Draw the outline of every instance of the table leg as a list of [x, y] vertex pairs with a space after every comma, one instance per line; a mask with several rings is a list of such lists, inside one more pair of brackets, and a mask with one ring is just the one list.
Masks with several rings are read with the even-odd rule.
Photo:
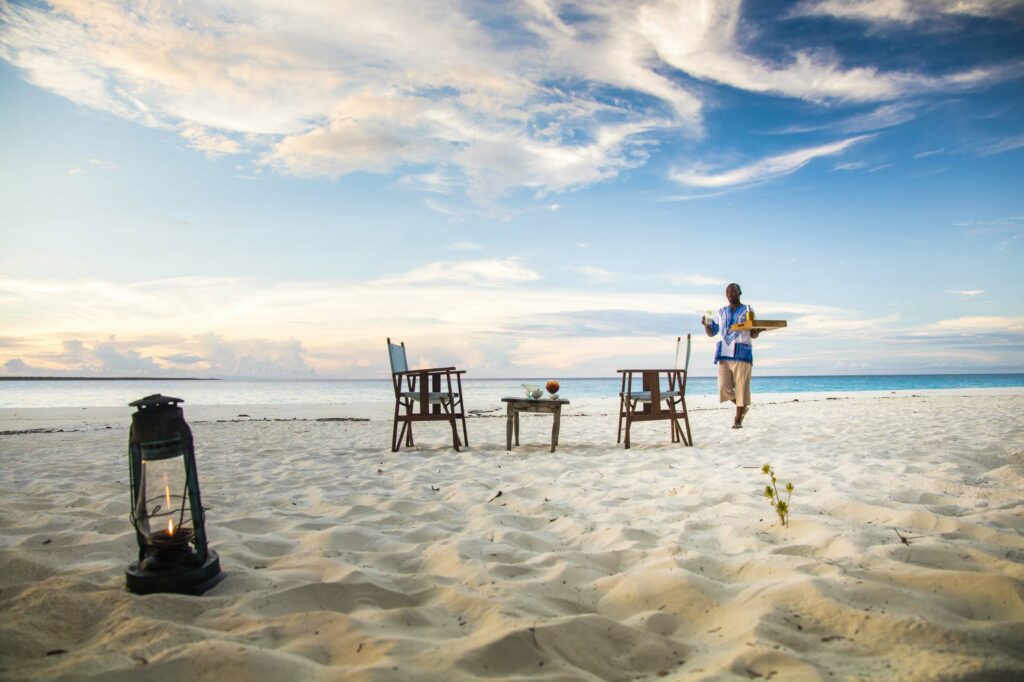
[[513, 423], [513, 408], [510, 402], [507, 408], [507, 413], [506, 420], [507, 418], [506, 431], [506, 446], [507, 452], [511, 450]]
[[559, 404], [553, 414], [552, 438], [551, 451], [554, 454], [558, 441], [560, 426], [560, 406]]
[[515, 442], [516, 446], [519, 446], [520, 414], [516, 409], [514, 419], [514, 424]]

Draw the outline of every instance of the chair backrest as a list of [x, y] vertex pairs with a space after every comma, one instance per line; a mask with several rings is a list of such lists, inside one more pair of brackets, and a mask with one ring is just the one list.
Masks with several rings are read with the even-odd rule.
[[[685, 360], [683, 371], [687, 373], [690, 359], [691, 349], [691, 335], [688, 333], [687, 338]], [[674, 369], [679, 369], [678, 364], [681, 341], [681, 337], [677, 337], [677, 343], [675, 357]]]
[[408, 371], [408, 366], [405, 347], [403, 342], [399, 345], [393, 344], [388, 337], [387, 342], [392, 373]]

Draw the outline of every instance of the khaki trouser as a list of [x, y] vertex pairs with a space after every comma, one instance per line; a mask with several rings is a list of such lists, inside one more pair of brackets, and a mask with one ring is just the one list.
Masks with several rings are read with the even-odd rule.
[[733, 401], [738, 406], [748, 406], [751, 402], [750, 385], [752, 364], [747, 362], [720, 360], [718, 366], [718, 373], [720, 397], [720, 402]]

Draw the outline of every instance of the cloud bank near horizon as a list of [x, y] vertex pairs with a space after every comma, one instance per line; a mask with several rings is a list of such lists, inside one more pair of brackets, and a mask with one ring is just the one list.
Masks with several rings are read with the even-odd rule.
[[[698, 322], [705, 309], [719, 306], [722, 293], [716, 289], [685, 293], [644, 294], [642, 305], [631, 291], [539, 288], [531, 278], [501, 278], [483, 286], [476, 280], [444, 277], [441, 268], [426, 267], [410, 277], [350, 283], [274, 282], [235, 278], [187, 278], [119, 284], [98, 280], [66, 282], [21, 279], [0, 281], [6, 317], [16, 323], [17, 334], [0, 338], [0, 376], [44, 375], [383, 378], [387, 373], [384, 337], [409, 341], [412, 363], [418, 366], [457, 365], [477, 377], [532, 376], [553, 372], [566, 376], [610, 376], [621, 362], [669, 361], [676, 336], [693, 333], [694, 352], [708, 361], [694, 367], [697, 374], [707, 373], [714, 341], [702, 335]], [[834, 307], [783, 301], [758, 302], [760, 315], [790, 320], [785, 346], [793, 358], [775, 358], [765, 368], [774, 373], [826, 373], [837, 370], [828, 350], [852, 343], [871, 348], [879, 369], [927, 371], [1012, 368], [1023, 363], [1024, 317], [964, 317], [940, 320], [922, 329], [893, 314], [876, 317]], [[490, 261], [471, 261], [462, 272], [487, 271]], [[18, 320], [15, 311], [33, 311]], [[713, 278], [694, 274], [694, 282]], [[771, 336], [760, 347], [771, 348]]]

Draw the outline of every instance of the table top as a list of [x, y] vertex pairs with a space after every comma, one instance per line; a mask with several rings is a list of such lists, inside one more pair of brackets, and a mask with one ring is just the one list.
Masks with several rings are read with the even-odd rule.
[[651, 368], [649, 369], [619, 369], [615, 372], [622, 373], [656, 373], [679, 372], [684, 372], [684, 370], [680, 368], [660, 369], [655, 369]]
[[511, 403], [546, 404], [570, 404], [569, 400], [563, 398], [555, 399], [544, 398], [544, 397], [536, 399], [521, 397], [503, 397], [500, 402]]

